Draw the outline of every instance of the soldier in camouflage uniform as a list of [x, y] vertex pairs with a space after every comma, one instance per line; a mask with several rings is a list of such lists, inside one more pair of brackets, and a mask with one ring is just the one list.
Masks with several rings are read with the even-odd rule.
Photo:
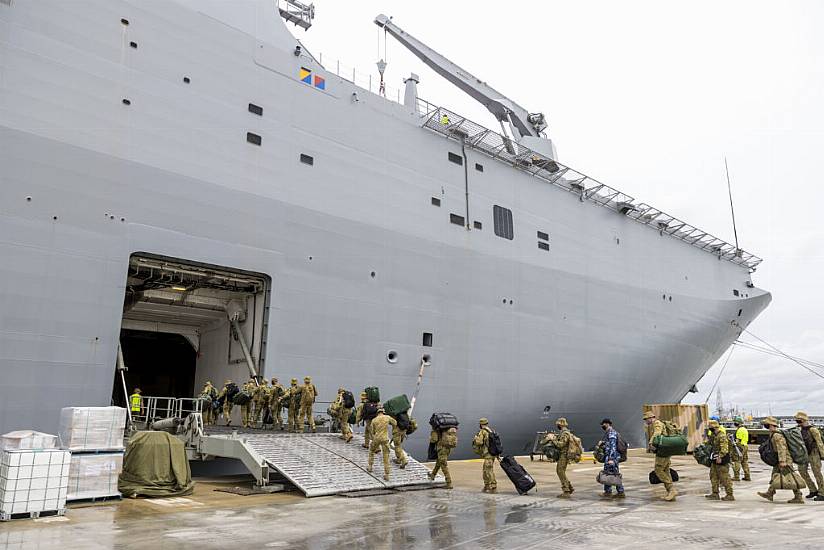
[[[758, 492], [757, 494], [767, 500], [772, 501], [776, 491], [774, 485], [782, 474], [785, 476], [792, 475], [794, 472], [792, 456], [790, 452], [784, 435], [778, 430], [779, 426], [778, 420], [771, 416], [766, 418], [762, 422], [763, 426], [771, 432], [769, 436], [772, 446], [778, 457], [778, 464], [773, 466], [770, 486], [766, 492]], [[797, 504], [804, 504], [804, 500], [800, 489], [793, 490], [794, 498], [786, 502]]]
[[252, 417], [252, 425], [256, 427], [259, 422], [261, 427], [265, 427], [262, 423], [265, 418], [265, 409], [268, 409], [269, 395], [270, 391], [268, 385], [268, 381], [264, 378], [255, 390], [254, 397], [254, 411]]
[[241, 405], [241, 410], [242, 426], [245, 428], [252, 427], [253, 415], [254, 397], [256, 390], [256, 384], [254, 379], [251, 379], [245, 383], [242, 390], [250, 395], [252, 399]]
[[[333, 405], [336, 414], [336, 418], [340, 426], [341, 434], [341, 439], [348, 443], [353, 437], [349, 422], [349, 418], [353, 409], [345, 407], [343, 396], [346, 389], [341, 387], [338, 391], [337, 401]], [[393, 429], [393, 436], [396, 430], [398, 429]]]
[[[705, 498], [712, 500], [734, 501], [732, 481], [729, 474], [729, 464], [731, 452], [729, 439], [717, 420], [710, 420], [708, 426], [708, 442], [711, 446], [712, 450], [712, 457], [713, 461], [710, 467], [711, 494], [705, 495]], [[720, 485], [724, 485], [725, 495], [722, 499], [719, 494], [720, 490]]]
[[292, 378], [290, 387], [284, 396], [283, 401], [287, 403], [288, 409], [287, 413], [288, 417], [288, 432], [297, 433], [298, 417], [298, 413], [300, 406], [300, 397], [302, 389], [298, 384], [298, 380], [296, 378]]
[[226, 420], [226, 424], [228, 427], [231, 423], [231, 417], [233, 405], [232, 401], [228, 394], [228, 389], [233, 380], [227, 379], [225, 382], [223, 387], [218, 396], [218, 398], [223, 400], [222, 403], [222, 412], [223, 416]]
[[286, 391], [278, 382], [277, 378], [273, 377], [271, 380], [271, 387], [269, 393], [269, 409], [272, 415], [273, 425], [273, 429], [283, 430], [282, 412], [283, 406], [281, 399]]
[[364, 435], [365, 440], [361, 447], [369, 448], [369, 445], [371, 436], [370, 427], [371, 419], [367, 419], [363, 418], [363, 409], [368, 399], [366, 392], [361, 392], [360, 396], [361, 402], [356, 409], [356, 424], [363, 422], [365, 426]]
[[453, 489], [452, 479], [448, 467], [448, 457], [451, 452], [457, 445], [457, 428], [451, 428], [441, 431], [433, 429], [430, 435], [430, 443], [436, 444], [437, 457], [435, 467], [428, 475], [430, 480], [434, 480], [439, 470], [442, 471], [446, 481], [446, 489]]
[[549, 440], [554, 441], [556, 448], [560, 451], [560, 455], [556, 465], [556, 473], [562, 486], [562, 493], [558, 495], [558, 498], [570, 498], [574, 489], [566, 474], [566, 471], [569, 463], [568, 454], [572, 432], [568, 428], [568, 421], [563, 417], [556, 419], [556, 427], [560, 432], [557, 434], [549, 434]]
[[317, 390], [312, 382], [310, 377], [306, 375], [301, 393], [299, 415], [300, 432], [304, 433], [305, 424], [308, 423], [312, 433], [316, 433], [316, 428], [312, 408], [315, 402], [317, 395]]
[[204, 425], [212, 425], [215, 423], [216, 411], [213, 405], [214, 400], [218, 398], [218, 393], [215, 387], [213, 386], [211, 381], [207, 381], [202, 391], [199, 396], [201, 400], [202, 416]]
[[[408, 462], [407, 456], [403, 449], [403, 443], [407, 435], [407, 430], [401, 429], [399, 425], [396, 429], [393, 429], [393, 439], [392, 441], [395, 453], [395, 457], [394, 461], [401, 469], [405, 469]], [[416, 421], [410, 417], [410, 427], [418, 428], [417, 427]]]
[[494, 471], [494, 466], [496, 459], [489, 451], [489, 438], [491, 431], [487, 418], [479, 418], [479, 430], [473, 439], [472, 445], [474, 452], [480, 456], [483, 460], [482, 476], [484, 484], [482, 492], [497, 493], [497, 484]]
[[[670, 473], [671, 457], [661, 457], [655, 456], [655, 473], [662, 482], [666, 490], [666, 494], [662, 499], [666, 501], [674, 501], [677, 495]], [[664, 423], [657, 419], [654, 413], [647, 411], [643, 414], [643, 418], [647, 426], [648, 444], [648, 450], [652, 453], [652, 442], [654, 438], [660, 435], [665, 435], [665, 428]]]
[[[808, 499], [814, 499], [818, 501], [824, 500], [824, 495], [820, 494], [824, 489], [824, 478], [822, 480], [821, 457], [824, 452], [824, 444], [820, 431], [817, 427], [811, 425], [807, 413], [800, 411], [795, 414], [795, 421], [801, 429], [802, 436], [809, 459], [809, 464], [804, 464], [799, 466], [799, 472], [806, 483], [809, 490]], [[815, 483], [809, 473], [810, 468], [815, 478]]]
[[377, 452], [381, 452], [384, 465], [384, 480], [390, 480], [389, 433], [389, 427], [392, 426], [393, 432], [397, 429], [397, 423], [395, 419], [385, 413], [382, 407], [378, 409], [377, 416], [373, 419], [370, 425], [371, 435], [371, 442], [368, 457], [368, 466], [367, 471], [372, 473], [374, 456]]

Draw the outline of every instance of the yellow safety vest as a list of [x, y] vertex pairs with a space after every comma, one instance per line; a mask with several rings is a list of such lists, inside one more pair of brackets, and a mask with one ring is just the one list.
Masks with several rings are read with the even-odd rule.
[[735, 435], [742, 445], [748, 445], [748, 430], [744, 426], [740, 426], [737, 430]]
[[444, 125], [448, 125], [450, 122], [449, 118], [445, 115], [441, 117], [441, 124]]
[[141, 395], [136, 393], [130, 396], [131, 412], [140, 412], [141, 408]]

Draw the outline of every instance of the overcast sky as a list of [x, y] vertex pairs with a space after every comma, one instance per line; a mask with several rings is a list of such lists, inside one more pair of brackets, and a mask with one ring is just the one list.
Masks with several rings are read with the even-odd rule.
[[[774, 294], [771, 306], [750, 326], [752, 332], [788, 353], [824, 363], [824, 338], [818, 282], [824, 266], [824, 192], [820, 175], [824, 167], [824, 35], [820, 31], [824, 1], [600, 1], [548, 0], [529, 2], [441, 1], [315, 0], [316, 20], [310, 31], [292, 30], [332, 70], [339, 58], [345, 68], [378, 78], [374, 63], [384, 55], [384, 33], [371, 22], [379, 12], [392, 16], [398, 25], [528, 109], [546, 113], [561, 162], [733, 243], [723, 157], [729, 161], [741, 247], [765, 259], [752, 280]], [[824, 415], [824, 380], [781, 358], [737, 347], [719, 383], [725, 401], [757, 413], [791, 414], [800, 407]], [[388, 37], [386, 79], [391, 94], [411, 71], [420, 75], [419, 96], [491, 127], [498, 127], [486, 110], [444, 80]], [[717, 363], [698, 385], [701, 393], [687, 397], [690, 402], [704, 402], [722, 366]]]

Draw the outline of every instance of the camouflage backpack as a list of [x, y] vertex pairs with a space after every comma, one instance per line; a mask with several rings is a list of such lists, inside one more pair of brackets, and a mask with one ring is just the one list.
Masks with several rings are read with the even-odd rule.
[[670, 421], [665, 420], [661, 422], [664, 424], [664, 434], [662, 435], [669, 436], [674, 436], [681, 435], [682, 433], [681, 429], [674, 423]]
[[569, 442], [567, 450], [567, 457], [568, 461], [577, 463], [581, 461], [583, 452], [583, 448], [582, 444], [581, 439], [576, 436], [570, 432]]
[[440, 438], [440, 443], [442, 447], [447, 448], [453, 448], [457, 447], [457, 428], [452, 427], [445, 430], [441, 433]]

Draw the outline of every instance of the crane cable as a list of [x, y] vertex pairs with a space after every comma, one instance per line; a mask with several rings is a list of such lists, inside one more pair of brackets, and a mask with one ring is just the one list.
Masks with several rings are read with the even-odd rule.
[[[779, 357], [783, 357], [782, 355], [767, 348], [739, 340], [738, 340], [733, 344], [750, 350], [757, 351], [772, 356]], [[818, 369], [824, 370], [824, 364], [793, 356], [790, 356], [808, 366]]]

